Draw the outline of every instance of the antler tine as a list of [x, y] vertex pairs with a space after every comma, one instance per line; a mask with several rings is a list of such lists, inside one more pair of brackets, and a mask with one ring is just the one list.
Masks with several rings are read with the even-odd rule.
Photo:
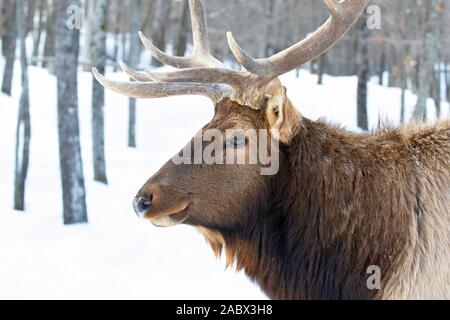
[[191, 15], [192, 29], [194, 46], [194, 50], [196, 53], [209, 54], [209, 39], [207, 31], [206, 5], [204, 0], [189, 0], [190, 11]]
[[182, 57], [172, 56], [167, 54], [159, 49], [139, 30], [139, 36], [144, 46], [151, 55], [153, 57], [162, 63], [180, 69], [196, 67], [206, 67], [210, 65], [207, 62], [194, 59], [194, 57]]
[[146, 70], [145, 73], [152, 81], [167, 82], [190, 82], [213, 83], [217, 83], [228, 84], [238, 89], [247, 78], [247, 73], [224, 68], [192, 68], [190, 69], [179, 70], [171, 72], [159, 73]]
[[342, 3], [336, 3], [336, 1], [334, 0], [323, 0], [325, 6], [332, 16], [338, 17], [339, 15], [339, 5], [342, 5]]
[[231, 33], [227, 34], [229, 46], [238, 61], [250, 72], [256, 75], [264, 77], [275, 78], [296, 68], [316, 58], [329, 49], [342, 38], [351, 27], [360, 15], [366, 6], [369, 0], [340, 0], [340, 3], [335, 0], [323, 0], [326, 7], [332, 16], [318, 29], [312, 34], [305, 39], [287, 49], [269, 58], [261, 59], [254, 59], [244, 50], [238, 45]]
[[92, 71], [97, 81], [105, 87], [120, 94], [130, 97], [137, 98], [161, 98], [170, 96], [187, 95], [200, 95], [208, 97], [215, 102], [222, 100], [224, 96], [231, 95], [233, 91], [230, 86], [222, 84], [210, 84], [186, 82], [184, 83], [176, 83], [172, 82], [168, 83], [150, 82], [125, 82], [113, 81], [106, 79], [95, 67]]
[[225, 69], [222, 63], [214, 58], [210, 53], [207, 31], [206, 10], [205, 0], [189, 0], [192, 22], [195, 53], [189, 57], [180, 57], [170, 56], [159, 49], [139, 31], [139, 35], [146, 49], [158, 60], [163, 63], [183, 70], [179, 70], [174, 72], [156, 73], [149, 71], [137, 71], [120, 62], [121, 67], [125, 73], [139, 82], [120, 82], [108, 80], [94, 69], [93, 73], [97, 80], [105, 87], [122, 94], [136, 98], [155, 98], [179, 95], [203, 95], [211, 98], [214, 102], [218, 102], [226, 96], [231, 96], [240, 90], [240, 86], [248, 77], [249, 73]]
[[173, 72], [157, 73], [149, 71], [137, 71], [120, 62], [122, 69], [132, 78], [138, 81], [129, 83], [110, 81], [105, 78], [95, 70], [93, 70], [95, 76], [102, 85], [112, 90], [131, 97], [140, 98], [155, 98], [179, 95], [188, 95], [193, 94], [206, 96], [217, 102], [227, 97], [241, 104], [256, 108], [261, 106], [265, 86], [275, 78], [317, 57], [335, 44], [351, 27], [363, 10], [369, 0], [322, 0], [332, 16], [323, 25], [310, 36], [287, 49], [266, 59], [254, 59], [238, 45], [231, 33], [227, 34], [228, 42], [230, 47], [237, 59], [247, 70], [243, 72], [226, 69], [223, 64], [214, 58], [210, 52], [207, 32], [206, 9], [205, 0], [189, 0], [191, 13], [194, 44], [194, 54], [189, 57], [176, 57], [168, 55], [160, 50], [140, 32], [140, 36], [144, 45], [156, 59], [163, 63], [182, 69]]
[[222, 63], [211, 55], [209, 47], [209, 40], [207, 32], [207, 26], [206, 7], [205, 0], [189, 0], [189, 3], [191, 15], [194, 50], [194, 54], [189, 57], [178, 57], [169, 55], [157, 48], [152, 41], [145, 37], [143, 33], [138, 32], [142, 42], [145, 47], [153, 57], [162, 63], [168, 65], [181, 69], [190, 68], [215, 67], [223, 67]]
[[141, 72], [133, 69], [126, 65], [123, 61], [119, 61], [119, 64], [122, 70], [129, 76], [133, 79], [140, 82], [147, 82], [152, 81], [154, 80], [145, 73], [146, 72]]
[[238, 89], [242, 83], [247, 79], [247, 73], [224, 68], [192, 68], [167, 72], [153, 72], [149, 70], [143, 71], [138, 71], [133, 69], [126, 65], [123, 61], [119, 61], [119, 65], [124, 72], [133, 79], [139, 82], [149, 82], [153, 81], [160, 82], [184, 82], [207, 83], [217, 83], [228, 84]]
[[233, 54], [242, 66], [248, 71], [256, 75], [266, 77], [274, 77], [274, 67], [272, 63], [269, 58], [261, 59], [255, 59], [249, 55], [246, 51], [239, 46], [231, 32], [227, 32], [227, 38], [229, 46]]
[[207, 13], [205, 0], [189, 0], [193, 38], [194, 50], [194, 58], [197, 59], [206, 61], [210, 67], [223, 67], [223, 63], [215, 58], [213, 56], [210, 51], [209, 39], [207, 25]]

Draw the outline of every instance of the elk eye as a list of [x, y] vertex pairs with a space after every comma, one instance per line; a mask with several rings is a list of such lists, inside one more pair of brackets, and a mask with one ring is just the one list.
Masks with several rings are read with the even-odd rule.
[[243, 134], [235, 134], [232, 138], [227, 141], [227, 147], [240, 147], [246, 144], [247, 144], [247, 139], [245, 135]]
[[274, 108], [274, 113], [277, 119], [278, 117], [279, 119], [280, 112], [278, 107]]

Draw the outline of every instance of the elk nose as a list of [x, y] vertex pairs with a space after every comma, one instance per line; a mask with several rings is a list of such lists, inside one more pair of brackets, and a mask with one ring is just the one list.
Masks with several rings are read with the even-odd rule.
[[137, 217], [143, 218], [146, 216], [145, 215], [151, 207], [152, 205], [152, 198], [150, 197], [136, 197], [133, 202], [133, 205], [135, 213], [139, 216]]

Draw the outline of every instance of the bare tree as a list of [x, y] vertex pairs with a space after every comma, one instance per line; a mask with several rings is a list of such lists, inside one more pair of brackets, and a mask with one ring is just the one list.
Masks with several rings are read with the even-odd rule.
[[2, 86], [1, 90], [4, 94], [11, 95], [12, 89], [12, 83], [14, 71], [16, 45], [17, 31], [16, 14], [15, 14], [17, 2], [12, 0], [8, 0], [6, 3], [6, 14], [9, 18], [6, 23], [6, 32], [3, 38], [2, 42], [3, 50], [6, 61], [3, 76]]
[[[128, 61], [131, 66], [137, 67], [139, 63], [140, 49], [138, 33], [140, 25], [140, 14], [141, 0], [134, 0], [130, 2], [131, 18], [131, 27], [130, 44]], [[136, 99], [130, 97], [129, 102], [129, 110], [128, 133], [128, 146], [132, 148], [136, 148]]]
[[114, 1], [114, 9], [115, 13], [114, 20], [114, 29], [112, 30], [114, 33], [114, 47], [112, 56], [112, 60], [114, 64], [113, 69], [114, 72], [118, 71], [117, 70], [117, 66], [119, 51], [119, 43], [120, 45], [119, 37], [121, 30], [121, 24], [123, 11], [122, 4], [123, 0], [118, 0]]
[[358, 127], [362, 129], [367, 131], [369, 128], [368, 113], [367, 103], [368, 105], [368, 82], [370, 78], [369, 44], [369, 34], [370, 32], [367, 26], [366, 17], [362, 16], [359, 21], [358, 26], [359, 36], [358, 38], [360, 43], [358, 48], [357, 71], [358, 78], [357, 101], [357, 119]]
[[273, 31], [273, 22], [274, 10], [275, 0], [269, 0], [268, 4], [267, 4], [265, 9], [266, 29], [266, 36], [264, 37], [266, 40], [264, 51], [264, 55], [267, 56], [271, 54], [273, 54], [272, 49], [273, 48], [270, 41], [272, 37]]
[[445, 64], [445, 74], [446, 92], [446, 97], [448, 102], [450, 102], [450, 78], [449, 73], [450, 73], [449, 69], [449, 65], [447, 61]]
[[[167, 42], [167, 36], [168, 18], [170, 15], [172, 3], [172, 0], [156, 0], [155, 18], [153, 22], [152, 31], [153, 34], [152, 37], [155, 45], [162, 50], [165, 50]], [[152, 59], [152, 66], [157, 67], [162, 65], [157, 59]]]
[[21, 76], [22, 86], [22, 90], [19, 103], [19, 108], [16, 135], [15, 168], [14, 208], [16, 210], [24, 211], [25, 207], [25, 186], [27, 177], [29, 160], [29, 152], [31, 133], [31, 128], [29, 106], [29, 92], [28, 69], [26, 47], [26, 43], [25, 43], [27, 31], [26, 29], [25, 0], [18, 0], [16, 3], [16, 8], [15, 13], [17, 22], [20, 47]]
[[0, 38], [1, 40], [4, 36], [6, 32], [6, 23], [5, 23], [7, 19], [6, 18], [6, 0], [0, 0]]
[[126, 29], [127, 31], [129, 27], [129, 23], [127, 19], [130, 13], [130, 9], [129, 9], [131, 4], [130, 1], [126, 1], [124, 0], [122, 3], [122, 9], [125, 13], [121, 14], [121, 18], [120, 23], [122, 28], [121, 41], [121, 56], [123, 60], [127, 59], [127, 58], [129, 54], [129, 50], [127, 45], [128, 43], [128, 39]]
[[437, 0], [430, 0], [426, 1], [418, 0], [416, 9], [418, 12], [418, 19], [421, 32], [420, 34], [422, 45], [419, 52], [418, 61], [418, 100], [414, 112], [414, 119], [426, 120], [427, 112], [427, 100], [430, 95], [431, 89], [431, 84], [434, 71], [434, 66], [437, 61], [438, 53], [437, 54], [438, 36], [436, 27], [438, 26], [438, 13], [436, 9], [437, 4]]
[[184, 56], [186, 50], [188, 38], [190, 31], [189, 13], [189, 9], [187, 0], [182, 0], [180, 26], [179, 24], [178, 34], [176, 38], [175, 45], [175, 54], [178, 56]]
[[26, 7], [25, 18], [26, 30], [27, 34], [32, 31], [34, 30], [34, 18], [36, 11], [37, 4], [38, 0], [30, 0], [26, 1]]
[[54, 71], [54, 67], [53, 60], [55, 56], [55, 34], [56, 12], [55, 8], [58, 1], [56, 0], [47, 0], [47, 13], [46, 26], [45, 37], [43, 61], [43, 67], [48, 69], [52, 74]]
[[439, 37], [442, 33], [440, 29], [441, 29], [441, 21], [443, 14], [442, 14], [444, 9], [440, 9], [439, 5], [443, 2], [438, 1], [435, 6], [434, 10], [435, 12], [432, 16], [435, 20], [431, 22], [435, 37], [434, 39], [436, 46], [433, 51], [435, 62], [431, 71], [432, 82], [431, 83], [431, 91], [430, 95], [434, 100], [437, 119], [441, 117], [442, 107], [441, 109], [442, 102], [441, 104], [442, 73], [442, 44], [439, 43]]
[[45, 0], [39, 0], [38, 13], [38, 19], [36, 28], [36, 33], [34, 39], [34, 41], [32, 57], [33, 58], [32, 65], [38, 65], [39, 50], [40, 48], [43, 30], [45, 26], [44, 23], [45, 4]]
[[85, 28], [84, 38], [83, 40], [84, 44], [82, 50], [82, 55], [83, 71], [89, 71], [95, 65], [92, 60], [92, 46], [93, 42], [92, 35], [95, 31], [91, 29], [97, 18], [95, 17], [96, 5], [95, 0], [86, 0], [85, 5], [85, 18], [88, 23], [86, 23]]
[[[104, 116], [105, 96], [104, 89], [97, 81], [93, 81], [92, 94], [92, 134], [94, 181], [107, 184], [107, 179], [105, 153], [104, 122]], [[91, 34], [91, 56], [92, 64], [104, 75], [107, 58], [106, 49], [106, 37], [108, 0], [89, 0], [93, 4], [93, 13], [88, 15], [93, 19], [89, 21]]]
[[79, 30], [71, 30], [66, 26], [67, 18], [66, 9], [72, 5], [80, 6], [80, 0], [59, 0], [55, 2], [56, 22], [56, 28], [55, 32], [56, 40], [56, 62], [58, 117], [59, 147], [61, 176], [63, 195], [64, 224], [87, 223], [87, 213], [85, 197], [86, 196], [85, 189], [83, 171], [83, 165], [81, 155], [78, 108], [77, 84], [79, 44], [80, 36]]

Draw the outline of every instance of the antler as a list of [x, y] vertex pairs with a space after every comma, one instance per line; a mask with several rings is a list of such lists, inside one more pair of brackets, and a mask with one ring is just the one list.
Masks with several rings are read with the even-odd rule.
[[110, 81], [100, 74], [96, 68], [94, 68], [93, 73], [95, 77], [104, 87], [121, 94], [135, 98], [158, 98], [181, 95], [202, 95], [211, 98], [213, 101], [218, 102], [225, 96], [229, 96], [232, 94], [232, 90], [230, 86], [223, 84], [209, 84], [189, 82], [179, 83], [147, 82], [126, 82]]
[[227, 96], [231, 96], [233, 91], [229, 85], [239, 86], [238, 81], [243, 76], [239, 73], [224, 68], [223, 64], [210, 53], [207, 30], [206, 9], [205, 0], [189, 0], [191, 14], [194, 50], [193, 56], [181, 57], [171, 56], [158, 49], [153, 43], [140, 32], [138, 32], [144, 46], [154, 58], [163, 63], [181, 69], [180, 74], [174, 72], [163, 74], [159, 74], [148, 71], [141, 72], [135, 70], [120, 62], [122, 70], [138, 82], [118, 82], [107, 80], [97, 70], [93, 70], [94, 76], [104, 86], [119, 93], [136, 98], [156, 98], [168, 96], [192, 94], [206, 96], [217, 102]]
[[289, 48], [269, 58], [263, 59], [254, 59], [238, 45], [231, 33], [227, 34], [230, 47], [237, 60], [248, 70], [242, 72], [228, 69], [210, 53], [209, 42], [207, 32], [206, 9], [205, 0], [189, 0], [193, 32], [194, 52], [192, 56], [184, 57], [171, 56], [158, 49], [154, 44], [141, 33], [138, 33], [144, 45], [153, 57], [163, 63], [181, 69], [172, 72], [158, 73], [147, 71], [137, 71], [120, 62], [123, 71], [139, 82], [115, 82], [106, 79], [94, 69], [93, 74], [102, 85], [112, 90], [125, 95], [137, 98], [155, 98], [178, 95], [193, 94], [208, 96], [215, 102], [219, 102], [226, 96], [239, 103], [257, 109], [259, 108], [264, 94], [264, 88], [275, 78], [315, 58], [333, 46], [351, 27], [367, 4], [369, 0], [323, 0], [331, 15], [327, 22], [309, 37]]
[[158, 49], [150, 40], [146, 38], [142, 32], [138, 33], [145, 47], [153, 57], [162, 63], [168, 65], [181, 69], [187, 68], [210, 67], [223, 67], [223, 63], [213, 57], [210, 52], [208, 35], [207, 30], [207, 24], [205, 0], [189, 0], [189, 3], [191, 15], [194, 51], [193, 55], [189, 57], [181, 57], [171, 56]]
[[366, 6], [369, 0], [341, 0], [338, 2], [335, 0], [323, 0], [326, 7], [331, 14], [330, 18], [318, 29], [307, 38], [269, 58], [261, 59], [254, 59], [244, 50], [238, 45], [231, 32], [227, 33], [228, 42], [231, 49], [237, 60], [250, 72], [256, 75], [265, 77], [274, 78], [286, 73], [318, 57], [333, 46], [340, 40], [356, 21]]

